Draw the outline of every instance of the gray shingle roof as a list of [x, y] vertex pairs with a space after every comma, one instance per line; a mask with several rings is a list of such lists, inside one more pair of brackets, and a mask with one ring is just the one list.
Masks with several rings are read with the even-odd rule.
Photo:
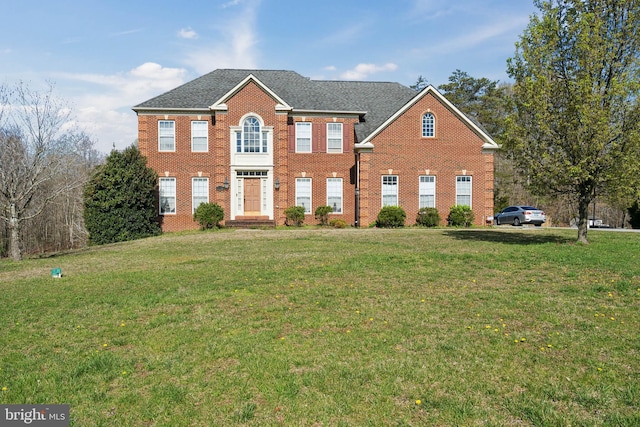
[[409, 101], [417, 95], [415, 91], [398, 83], [380, 82], [330, 81], [312, 80], [292, 71], [274, 70], [253, 70], [219, 69], [198, 78], [176, 88], [133, 107], [134, 111], [145, 109], [206, 109], [230, 91], [251, 74], [295, 110], [347, 112], [362, 111], [366, 112], [365, 121], [357, 126], [358, 140], [362, 140], [370, 133], [377, 128]]

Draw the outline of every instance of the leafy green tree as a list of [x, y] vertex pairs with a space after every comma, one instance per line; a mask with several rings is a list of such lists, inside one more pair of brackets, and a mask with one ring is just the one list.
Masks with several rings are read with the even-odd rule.
[[96, 244], [103, 244], [136, 239], [160, 234], [156, 183], [157, 175], [154, 170], [146, 166], [146, 158], [142, 156], [136, 147], [132, 146], [121, 152], [113, 150], [107, 158], [105, 164], [98, 167], [84, 189], [85, 224], [90, 236], [90, 242]]
[[516, 47], [516, 55], [508, 60], [508, 74], [516, 81], [513, 88], [515, 111], [508, 123], [505, 145], [537, 194], [552, 196], [570, 195], [576, 202], [578, 214], [578, 242], [587, 243], [588, 209], [596, 194], [604, 196], [622, 193], [637, 193], [640, 174], [640, 108], [638, 102], [640, 87], [640, 11], [637, 0], [536, 0], [535, 4], [541, 13], [533, 16]]

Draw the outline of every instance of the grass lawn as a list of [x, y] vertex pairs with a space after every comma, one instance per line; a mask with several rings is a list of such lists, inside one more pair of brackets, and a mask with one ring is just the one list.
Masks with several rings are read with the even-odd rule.
[[[0, 403], [71, 404], [71, 426], [502, 426], [640, 426], [640, 234], [589, 231], [590, 245], [575, 245], [576, 230], [509, 229], [435, 230], [411, 228], [395, 230], [361, 229], [244, 230], [175, 234], [19, 262], [0, 260]], [[51, 268], [62, 268], [63, 278], [51, 278]]]

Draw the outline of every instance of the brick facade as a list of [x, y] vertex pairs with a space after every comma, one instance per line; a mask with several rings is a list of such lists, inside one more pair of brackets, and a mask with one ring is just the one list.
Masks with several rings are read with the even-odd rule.
[[[305, 217], [305, 224], [316, 224], [313, 212], [318, 206], [327, 205], [327, 178], [342, 178], [342, 213], [331, 213], [330, 218], [340, 218], [353, 225], [356, 217], [355, 186], [350, 180], [350, 172], [359, 156], [360, 208], [360, 226], [367, 226], [375, 220], [382, 205], [382, 175], [397, 175], [398, 203], [407, 212], [407, 224], [413, 224], [419, 207], [419, 176], [435, 176], [435, 204], [443, 220], [456, 202], [456, 176], [471, 176], [471, 203], [477, 225], [482, 225], [493, 212], [493, 150], [496, 144], [431, 87], [416, 96], [366, 137], [358, 139], [357, 129], [367, 118], [366, 112], [338, 108], [334, 111], [297, 109], [287, 104], [257, 78], [248, 78], [243, 85], [226, 94], [214, 108], [152, 108], [134, 107], [138, 115], [140, 152], [148, 158], [148, 165], [157, 171], [159, 178], [175, 178], [175, 213], [161, 215], [164, 232], [198, 228], [192, 217], [192, 178], [208, 178], [208, 199], [223, 206], [226, 221], [244, 218], [247, 205], [246, 179], [260, 180], [260, 211], [258, 216], [283, 224], [285, 220], [284, 209], [296, 205], [296, 178], [311, 178], [311, 213]], [[243, 119], [255, 116], [260, 122], [260, 144], [268, 144], [268, 153], [236, 153], [237, 132], [242, 132]], [[191, 148], [191, 121], [207, 121], [208, 151], [194, 153]], [[175, 128], [175, 151], [159, 151], [159, 121], [173, 121]], [[296, 152], [295, 128], [299, 122], [312, 123], [311, 153]], [[342, 123], [342, 153], [327, 153], [327, 123]], [[428, 112], [435, 116], [435, 136], [422, 137], [422, 116]], [[372, 144], [373, 148], [355, 155], [362, 143]], [[210, 98], [211, 105], [218, 100]]]

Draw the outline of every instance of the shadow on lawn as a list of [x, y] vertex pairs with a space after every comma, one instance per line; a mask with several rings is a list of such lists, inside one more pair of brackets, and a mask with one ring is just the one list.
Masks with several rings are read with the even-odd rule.
[[482, 230], [463, 230], [458, 229], [454, 230], [449, 230], [445, 231], [445, 235], [460, 240], [479, 241], [501, 243], [519, 245], [528, 245], [550, 243], [565, 244], [574, 242], [574, 239], [552, 234], [544, 233], [532, 233], [491, 230], [484, 231]]

